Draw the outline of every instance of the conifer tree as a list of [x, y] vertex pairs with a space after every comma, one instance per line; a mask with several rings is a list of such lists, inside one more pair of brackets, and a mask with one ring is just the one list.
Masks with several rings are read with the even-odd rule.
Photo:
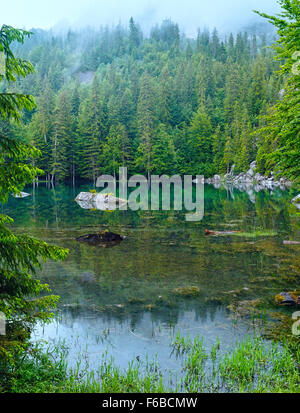
[[167, 127], [163, 124], [159, 124], [158, 128], [156, 129], [153, 147], [153, 156], [152, 161], [153, 169], [153, 173], [159, 175], [166, 174], [173, 175], [176, 171], [176, 156], [174, 144], [173, 140], [171, 136], [167, 131]]
[[212, 142], [213, 162], [214, 168], [216, 172], [222, 172], [222, 161], [224, 150], [224, 138], [220, 125], [216, 128], [214, 135], [212, 137]]
[[189, 145], [192, 156], [192, 174], [209, 174], [213, 170], [212, 161], [212, 128], [211, 121], [205, 110], [204, 105], [201, 105], [196, 113], [193, 118], [190, 126], [188, 131], [189, 137]]
[[266, 69], [265, 68], [263, 59], [259, 56], [254, 63], [251, 76], [251, 86], [249, 90], [249, 109], [254, 121], [255, 121], [261, 110], [264, 101], [266, 96], [266, 86], [265, 73]]
[[43, 91], [38, 99], [38, 108], [33, 117], [27, 129], [28, 141], [41, 150], [41, 156], [37, 160], [37, 166], [44, 171], [46, 179], [50, 181], [50, 174], [52, 170], [50, 161], [52, 156], [52, 145], [54, 130], [54, 109], [55, 105], [54, 98], [54, 94], [46, 78]]
[[227, 175], [229, 173], [230, 169], [230, 168], [233, 164], [234, 157], [233, 144], [233, 140], [230, 132], [228, 128], [227, 129], [225, 134], [226, 136], [226, 138], [224, 150], [223, 161]]
[[129, 37], [129, 42], [130, 52], [133, 52], [134, 49], [138, 49], [139, 46], [141, 41], [141, 33], [138, 28], [134, 21], [133, 17], [131, 17], [129, 23], [129, 28], [130, 32]]
[[112, 173], [115, 177], [118, 172], [119, 167], [130, 167], [130, 163], [131, 157], [129, 143], [126, 130], [123, 125], [119, 124], [111, 127], [109, 134], [106, 139], [103, 145], [103, 155], [102, 164], [106, 166], [103, 168], [104, 172], [111, 174]]
[[[49, 258], [56, 260], [66, 257], [67, 251], [60, 248], [54, 247], [26, 235], [14, 235], [7, 226], [14, 221], [6, 215], [0, 215], [0, 311], [5, 315], [7, 322], [6, 336], [0, 336], [0, 364], [2, 376], [1, 380], [3, 384], [13, 372], [15, 360], [29, 345], [27, 340], [33, 327], [37, 320], [48, 321], [51, 317], [51, 311], [59, 297], [44, 295], [49, 291], [49, 286], [41, 282], [33, 276], [43, 261]], [[30, 161], [39, 155], [39, 151], [32, 146], [7, 136], [0, 136], [0, 199], [2, 203], [6, 202], [9, 194], [18, 195], [26, 183], [31, 183], [41, 171], [32, 165]], [[15, 82], [18, 77], [24, 77], [33, 72], [33, 67], [30, 62], [15, 57], [11, 49], [11, 43], [16, 42], [23, 43], [25, 38], [31, 35], [28, 31], [18, 30], [4, 24], [0, 30], [0, 50], [4, 53], [6, 60], [5, 74], [0, 76], [0, 82], [5, 80], [10, 83]], [[0, 115], [2, 120], [19, 121], [21, 116], [21, 110], [25, 108], [30, 112], [36, 105], [31, 95], [0, 92]]]
[[91, 93], [87, 99], [81, 103], [79, 112], [78, 131], [79, 140], [81, 147], [81, 155], [79, 165], [82, 177], [91, 179], [95, 183], [98, 175], [101, 171], [100, 161], [102, 154], [102, 148], [104, 141], [106, 131], [104, 123], [105, 119], [102, 102], [100, 97], [97, 78], [95, 78], [93, 82]]
[[57, 106], [55, 110], [55, 116], [54, 131], [52, 143], [52, 153], [51, 170], [52, 180], [63, 181], [70, 177], [70, 173], [73, 169], [73, 162], [76, 160], [73, 152], [72, 138], [71, 134], [72, 130], [71, 105], [66, 91], [63, 91], [58, 98]]
[[149, 174], [152, 172], [153, 168], [152, 162], [153, 148], [153, 136], [155, 125], [157, 121], [156, 117], [155, 100], [154, 88], [152, 80], [148, 74], [145, 73], [141, 81], [141, 89], [138, 103], [137, 116], [139, 139], [138, 154], [136, 160], [136, 165]]
[[266, 125], [260, 128], [256, 133], [262, 145], [259, 152], [258, 163], [259, 170], [263, 172], [269, 172], [274, 169], [280, 174], [299, 182], [300, 172], [300, 95], [300, 74], [299, 65], [297, 59], [300, 44], [299, 40], [300, 36], [300, 13], [299, 0], [279, 0], [283, 12], [278, 16], [272, 16], [257, 12], [263, 17], [268, 19], [278, 30], [279, 39], [275, 45], [276, 54], [277, 59], [286, 61], [281, 67], [280, 73], [287, 76], [287, 78], [282, 99], [273, 107], [265, 118]]

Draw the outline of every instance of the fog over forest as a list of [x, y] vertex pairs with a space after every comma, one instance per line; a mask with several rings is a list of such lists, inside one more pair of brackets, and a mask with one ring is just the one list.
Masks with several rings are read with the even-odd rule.
[[[185, 32], [187, 36], [195, 36], [199, 27], [206, 27], [210, 29], [217, 28], [220, 33], [235, 32], [243, 29], [250, 24], [261, 21], [253, 12], [253, 8], [269, 13], [279, 13], [279, 4], [273, 0], [213, 0], [209, 2], [205, 0], [187, 0], [183, 2], [179, 0], [113, 0], [109, 1], [101, 0], [47, 0], [42, 2], [38, 0], [15, 0], [13, 9], [8, 3], [1, 5], [1, 22], [22, 28], [38, 28], [47, 29], [54, 28], [60, 31], [69, 28], [78, 28], [88, 26], [115, 25], [119, 23], [126, 24], [132, 15], [147, 34], [154, 24], [159, 23], [164, 19], [171, 19], [179, 24], [181, 30]], [[15, 13], [16, 8], [19, 12]]]

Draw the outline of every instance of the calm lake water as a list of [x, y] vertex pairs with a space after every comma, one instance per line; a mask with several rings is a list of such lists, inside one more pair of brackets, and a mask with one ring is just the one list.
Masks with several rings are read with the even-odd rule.
[[[251, 194], [205, 186], [205, 212], [203, 220], [198, 222], [185, 222], [185, 211], [120, 211], [110, 212], [83, 210], [74, 200], [79, 192], [92, 189], [87, 185], [74, 188], [62, 185], [50, 189], [42, 184], [37, 188], [26, 188], [32, 196], [22, 199], [12, 199], [1, 209], [14, 219], [14, 230], [19, 233], [24, 232], [54, 244], [69, 248], [69, 257], [62, 263], [47, 262], [39, 274], [39, 278], [50, 285], [54, 293], [62, 297], [56, 312], [56, 320], [49, 325], [37, 328], [35, 338], [52, 342], [63, 341], [69, 349], [69, 361], [74, 367], [79, 357], [93, 369], [101, 362], [104, 353], [114, 358], [117, 365], [127, 367], [129, 361], [137, 359], [144, 363], [147, 355], [151, 361], [155, 356], [168, 377], [178, 372], [178, 361], [175, 355], [171, 355], [170, 339], [179, 331], [184, 335], [195, 336], [202, 335], [207, 349], [220, 338], [223, 351], [232, 348], [236, 341], [254, 332], [251, 311], [245, 318], [230, 310], [230, 305], [240, 309], [249, 300], [259, 299], [261, 311], [274, 308], [274, 294], [296, 288], [300, 270], [299, 246], [282, 245], [284, 240], [300, 240], [299, 227], [299, 212], [289, 201], [295, 194], [293, 190], [285, 192], [278, 190], [272, 193], [268, 191]], [[107, 230], [127, 236], [123, 242], [110, 248], [96, 247], [77, 242], [76, 236]], [[242, 232], [235, 235], [214, 237], [204, 235], [205, 229], [221, 231], [234, 230]], [[200, 292], [194, 296], [184, 297], [175, 289], [192, 286], [200, 288]]]

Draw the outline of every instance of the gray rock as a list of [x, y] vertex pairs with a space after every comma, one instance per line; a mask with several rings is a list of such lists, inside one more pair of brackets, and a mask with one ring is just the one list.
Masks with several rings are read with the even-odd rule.
[[87, 192], [82, 192], [76, 197], [75, 201], [79, 204], [81, 208], [86, 209], [109, 210], [115, 210], [119, 206], [123, 205], [127, 203], [127, 201], [116, 197], [110, 194], [95, 193]]
[[[221, 181], [223, 184], [228, 183], [234, 185], [232, 186], [242, 191], [246, 191], [253, 190], [256, 192], [267, 189], [271, 191], [275, 188], [279, 187], [283, 190], [292, 185], [292, 182], [288, 181], [283, 177], [278, 181], [276, 177], [279, 172], [274, 173], [273, 171], [269, 176], [264, 176], [259, 173], [255, 173], [256, 167], [256, 161], [251, 162], [249, 170], [245, 173], [243, 172], [236, 175], [232, 174], [234, 173], [235, 165], [232, 166], [230, 173], [226, 174]], [[299, 206], [295, 205], [300, 209], [300, 204]], [[252, 199], [253, 201], [253, 197], [251, 194]]]
[[30, 196], [31, 194], [23, 192], [21, 192], [20, 195], [14, 195], [14, 198], [24, 198]]

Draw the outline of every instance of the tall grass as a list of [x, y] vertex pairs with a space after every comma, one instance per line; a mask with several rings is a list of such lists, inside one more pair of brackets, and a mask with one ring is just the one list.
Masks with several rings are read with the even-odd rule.
[[167, 385], [157, 361], [143, 363], [136, 361], [129, 363], [128, 368], [123, 370], [115, 365], [113, 359], [108, 359], [105, 353], [98, 370], [90, 371], [80, 360], [75, 368], [69, 368], [66, 359], [67, 354], [65, 348], [60, 345], [44, 351], [38, 346], [18, 360], [15, 360], [14, 367], [7, 371], [6, 380], [2, 380], [2, 391], [16, 392], [51, 393], [123, 393], [200, 392], [248, 392], [268, 392], [275, 393], [279, 392], [296, 393], [300, 392], [299, 361], [287, 344], [280, 345], [273, 342], [267, 342], [259, 337], [253, 338], [247, 338], [242, 342], [238, 343], [232, 351], [223, 352], [220, 340], [209, 349], [205, 349], [203, 337], [198, 336], [193, 339], [189, 337], [182, 337], [178, 332], [170, 344], [181, 365], [181, 377], [174, 382], [169, 381]]

